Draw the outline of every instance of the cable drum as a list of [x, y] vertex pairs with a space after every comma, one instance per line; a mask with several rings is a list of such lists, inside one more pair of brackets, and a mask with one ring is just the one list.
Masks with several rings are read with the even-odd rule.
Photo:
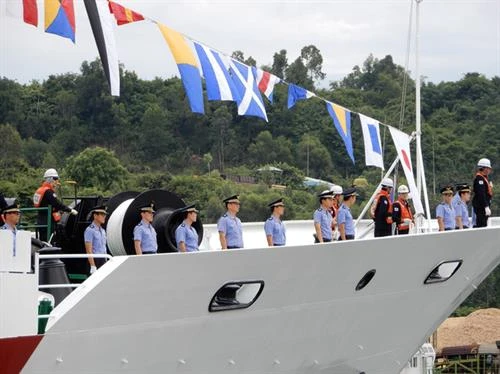
[[[141, 220], [140, 208], [153, 204], [156, 211], [152, 224], [157, 234], [158, 252], [173, 252], [177, 251], [175, 240], [175, 229], [182, 223], [185, 213], [181, 211], [187, 204], [175, 194], [165, 190], [150, 190], [136, 195], [132, 192], [118, 194], [110, 199], [111, 210], [107, 225], [107, 232], [108, 246], [109, 250], [112, 255], [131, 255], [135, 254], [133, 235], [134, 228]], [[203, 229], [201, 221], [197, 221], [193, 225], [198, 234], [200, 244], [203, 236]], [[127, 200], [120, 202], [126, 198]]]
[[122, 237], [122, 227], [125, 214], [130, 205], [135, 199], [128, 199], [120, 204], [112, 213], [109, 218], [107, 224], [107, 242], [109, 250], [113, 256], [127, 255], [123, 242]]

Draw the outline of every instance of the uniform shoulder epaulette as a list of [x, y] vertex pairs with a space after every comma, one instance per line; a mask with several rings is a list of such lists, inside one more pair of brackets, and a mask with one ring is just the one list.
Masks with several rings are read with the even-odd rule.
[[221, 217], [227, 217], [227, 213], [226, 213]]
[[7, 228], [7, 227], [3, 225], [3, 226], [0, 227], [1, 230], [6, 230]]
[[181, 227], [185, 227], [185, 224], [183, 223], [182, 222]]
[[267, 219], [269, 220], [267, 221], [271, 221], [275, 218], [271, 217]]
[[142, 221], [140, 222], [139, 222], [137, 226], [142, 226], [143, 225]]
[[91, 224], [89, 227], [93, 229], [94, 228], [95, 228], [94, 224]]

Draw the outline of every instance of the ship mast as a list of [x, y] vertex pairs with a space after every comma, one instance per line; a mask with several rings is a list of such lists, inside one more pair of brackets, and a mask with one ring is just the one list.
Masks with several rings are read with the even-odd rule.
[[[419, 43], [420, 35], [419, 31], [420, 23], [420, 3], [424, 0], [415, 0], [416, 4], [416, 53], [415, 51], [416, 65], [415, 69], [416, 73], [416, 78], [415, 82], [416, 86], [416, 178], [417, 188], [419, 196], [423, 197], [425, 206], [425, 210], [427, 218], [427, 227], [430, 231], [431, 223], [430, 206], [427, 191], [421, 144], [421, 136], [422, 132], [421, 127], [421, 96], [420, 92], [421, 86], [421, 79], [419, 65]], [[416, 223], [417, 233], [422, 227], [422, 222], [420, 218], [417, 218]]]

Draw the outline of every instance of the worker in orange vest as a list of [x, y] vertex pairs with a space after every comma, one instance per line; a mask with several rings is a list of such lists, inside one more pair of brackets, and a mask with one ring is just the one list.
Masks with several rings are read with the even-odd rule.
[[[53, 225], [61, 220], [61, 216], [60, 211], [67, 212], [73, 215], [77, 215], [78, 213], [75, 209], [68, 207], [58, 200], [55, 192], [55, 188], [60, 185], [58, 172], [52, 168], [45, 171], [43, 178], [44, 178], [42, 185], [38, 188], [33, 196], [33, 203], [36, 208], [51, 206], [52, 210], [51, 213], [52, 225]], [[48, 221], [47, 212], [42, 210], [43, 211], [38, 211], [37, 224], [45, 226], [48, 225]], [[48, 241], [50, 233], [47, 232], [47, 227], [39, 227], [37, 230], [39, 239], [43, 241]]]
[[413, 222], [413, 215], [408, 201], [409, 195], [409, 188], [405, 185], [400, 185], [398, 188], [398, 199], [393, 203], [392, 210], [392, 218], [393, 222], [397, 224], [397, 234], [402, 235], [409, 234], [410, 226]]
[[381, 183], [381, 188], [372, 205], [370, 212], [370, 214], [375, 223], [374, 237], [380, 237], [392, 235], [392, 206], [390, 194], [394, 184], [391, 178], [384, 178]]

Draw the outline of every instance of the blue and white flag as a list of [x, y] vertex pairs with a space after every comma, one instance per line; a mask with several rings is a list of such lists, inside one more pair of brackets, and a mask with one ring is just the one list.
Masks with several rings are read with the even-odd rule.
[[299, 86], [293, 84], [289, 84], [288, 93], [288, 109], [292, 108], [295, 105], [296, 101], [309, 99], [310, 98], [314, 96], [315, 96], [315, 94]]
[[238, 101], [239, 97], [239, 94], [229, 73], [229, 63], [226, 56], [222, 55], [200, 43], [194, 42], [195, 50], [201, 65], [206, 84], [206, 88], [208, 100], [233, 101]]
[[256, 116], [264, 119], [268, 121], [264, 104], [253, 74], [251, 67], [248, 66], [233, 59], [230, 59], [230, 71], [232, 79], [240, 96], [239, 100], [237, 101], [238, 107], [238, 114], [243, 115]]
[[365, 163], [367, 166], [370, 165], [378, 167], [384, 170], [382, 150], [379, 125], [379, 121], [366, 116], [362, 114], [359, 114], [362, 130], [364, 143], [365, 153]]

